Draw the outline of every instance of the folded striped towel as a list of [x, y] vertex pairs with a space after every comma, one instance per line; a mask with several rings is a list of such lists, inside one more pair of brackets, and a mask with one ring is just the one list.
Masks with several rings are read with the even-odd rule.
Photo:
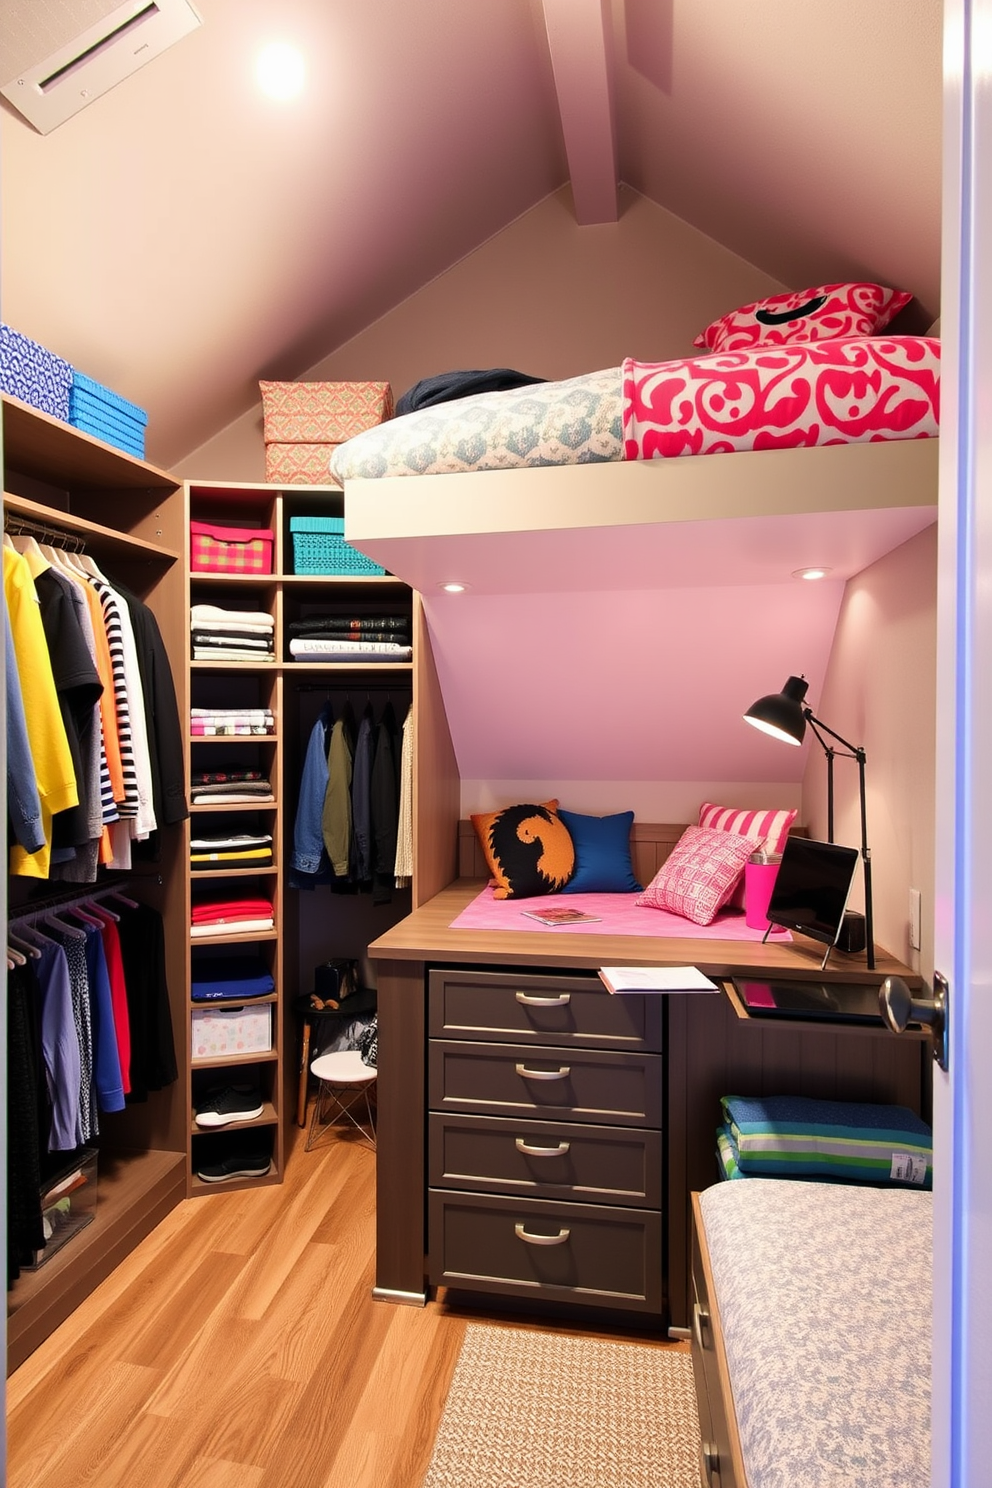
[[736, 1148], [739, 1167], [743, 1174], [785, 1177], [830, 1177], [846, 1181], [930, 1189], [932, 1185], [932, 1132], [930, 1126], [906, 1107], [862, 1102], [843, 1102], [791, 1096], [755, 1098], [730, 1095], [722, 1098], [723, 1117]]

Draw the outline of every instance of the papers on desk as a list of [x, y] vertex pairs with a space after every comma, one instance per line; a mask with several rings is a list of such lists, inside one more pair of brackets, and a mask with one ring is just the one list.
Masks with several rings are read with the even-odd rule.
[[672, 967], [600, 967], [598, 974], [609, 992], [614, 994], [633, 993], [660, 993], [719, 992], [719, 987], [694, 966]]

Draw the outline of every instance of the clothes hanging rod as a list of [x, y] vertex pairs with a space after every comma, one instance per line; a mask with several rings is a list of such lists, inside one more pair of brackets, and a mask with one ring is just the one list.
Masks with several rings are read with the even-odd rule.
[[129, 886], [130, 879], [123, 879], [112, 884], [96, 885], [87, 892], [60, 898], [51, 895], [43, 900], [34, 901], [22, 907], [14, 914], [8, 915], [7, 923], [9, 927], [32, 922], [58, 910], [68, 910], [83, 905], [87, 902], [97, 900], [110, 893], [124, 892]]
[[14, 512], [7, 512], [4, 519], [4, 530], [13, 535], [28, 535], [42, 538], [52, 545], [74, 552], [85, 552], [85, 541], [81, 535], [68, 533], [63, 529], [22, 516]]

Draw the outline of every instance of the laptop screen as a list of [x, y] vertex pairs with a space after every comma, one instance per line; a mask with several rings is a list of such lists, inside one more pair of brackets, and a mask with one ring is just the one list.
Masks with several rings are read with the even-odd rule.
[[857, 849], [790, 835], [786, 842], [766, 915], [769, 922], [810, 937], [829, 946], [835, 945], [839, 935], [859, 856]]

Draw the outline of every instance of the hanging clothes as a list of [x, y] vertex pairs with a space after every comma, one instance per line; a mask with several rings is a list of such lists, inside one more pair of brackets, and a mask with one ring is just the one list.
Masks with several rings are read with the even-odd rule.
[[394, 866], [396, 888], [408, 887], [412, 881], [414, 858], [413, 802], [415, 742], [413, 707], [411, 703], [404, 721], [402, 732], [396, 856]]
[[399, 789], [398, 735], [394, 710], [391, 701], [387, 701], [376, 731], [370, 794], [373, 855], [373, 903], [384, 903], [391, 901], [394, 876], [397, 836]]
[[44, 846], [44, 836], [38, 787], [32, 760], [9, 615], [5, 604], [4, 609], [7, 766], [7, 793], [8, 823], [22, 849], [29, 855], [38, 853]]
[[62, 717], [34, 583], [26, 560], [11, 547], [3, 546], [5, 600], [9, 615], [29, 743], [41, 808], [44, 845], [31, 855], [16, 843], [10, 849], [10, 872], [19, 875], [44, 878], [48, 874], [52, 840], [52, 824], [55, 814], [78, 805], [79, 798], [73, 763]]
[[328, 780], [322, 812], [322, 834], [333, 872], [339, 878], [348, 878], [352, 828], [351, 789], [353, 766], [353, 747], [348, 716], [337, 719], [332, 726], [328, 754]]

